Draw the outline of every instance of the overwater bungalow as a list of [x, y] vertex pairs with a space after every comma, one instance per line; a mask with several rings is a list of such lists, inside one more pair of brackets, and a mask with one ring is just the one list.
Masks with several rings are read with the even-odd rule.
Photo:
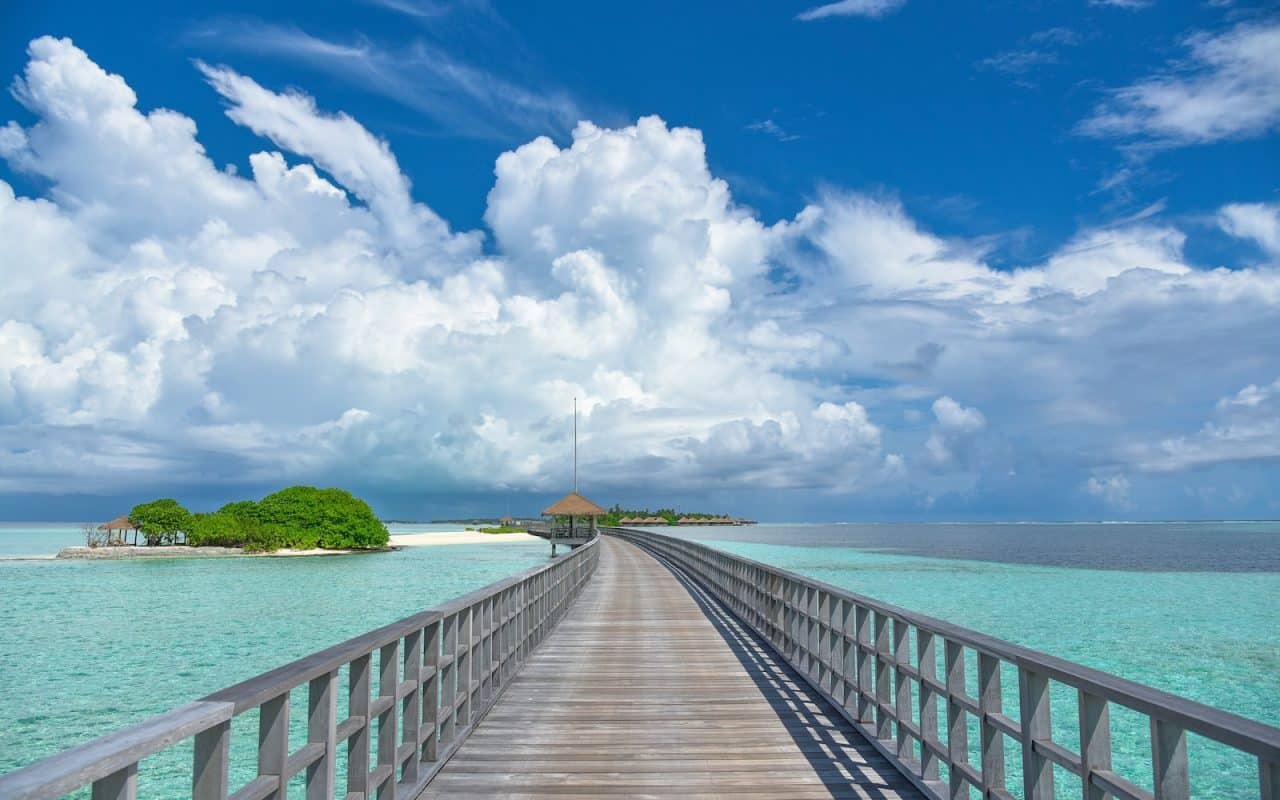
[[571, 548], [587, 543], [597, 535], [597, 518], [608, 514], [606, 510], [574, 491], [570, 493], [542, 511], [542, 516], [551, 518], [550, 534], [553, 556], [557, 544], [566, 545]]

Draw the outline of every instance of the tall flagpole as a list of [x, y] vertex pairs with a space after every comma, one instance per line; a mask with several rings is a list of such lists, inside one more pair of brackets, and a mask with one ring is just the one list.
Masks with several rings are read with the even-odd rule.
[[573, 490], [576, 494], [578, 490], [578, 467], [577, 444], [577, 423], [578, 417], [576, 395], [573, 402]]

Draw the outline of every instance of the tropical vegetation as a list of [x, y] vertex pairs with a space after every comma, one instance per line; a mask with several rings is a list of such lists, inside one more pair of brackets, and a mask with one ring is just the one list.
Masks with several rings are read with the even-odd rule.
[[498, 525], [499, 526], [480, 527], [477, 529], [480, 533], [489, 534], [498, 534], [521, 533], [526, 532], [526, 528], [518, 526]]
[[661, 508], [655, 511], [651, 511], [647, 509], [625, 509], [616, 503], [603, 517], [599, 518], [599, 524], [608, 527], [617, 526], [622, 519], [631, 518], [645, 518], [658, 517], [664, 519], [670, 525], [677, 525], [680, 518], [713, 519], [723, 516], [701, 512], [683, 512], [670, 508]]
[[188, 545], [241, 547], [250, 552], [270, 552], [279, 549], [372, 549], [386, 547], [390, 534], [365, 501], [342, 489], [292, 486], [257, 500], [232, 501], [213, 513], [191, 513], [174, 500], [166, 498], [135, 506], [130, 515], [150, 544], [174, 543], [181, 534]]

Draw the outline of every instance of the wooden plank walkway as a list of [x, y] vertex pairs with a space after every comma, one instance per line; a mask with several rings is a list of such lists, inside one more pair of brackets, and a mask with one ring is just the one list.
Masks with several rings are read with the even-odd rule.
[[632, 544], [604, 536], [597, 573], [557, 628], [532, 656], [488, 715], [429, 785], [422, 798], [494, 797], [537, 798], [604, 796], [671, 798], [785, 797], [790, 798], [916, 798], [922, 795], [788, 666], [709, 597]]

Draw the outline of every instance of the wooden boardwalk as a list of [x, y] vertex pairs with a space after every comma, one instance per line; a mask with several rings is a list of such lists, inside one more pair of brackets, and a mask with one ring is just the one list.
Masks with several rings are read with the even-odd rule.
[[490, 712], [429, 785], [422, 798], [492, 797], [523, 798], [614, 796], [669, 798], [783, 797], [790, 798], [917, 798], [919, 791], [765, 645], [705, 593], [632, 544], [604, 536], [597, 573], [556, 629], [537, 649]]

